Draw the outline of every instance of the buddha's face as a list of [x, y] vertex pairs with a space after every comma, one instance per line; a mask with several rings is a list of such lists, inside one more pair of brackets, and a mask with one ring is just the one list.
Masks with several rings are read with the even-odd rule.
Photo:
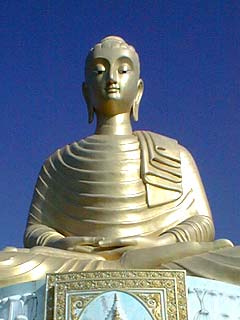
[[142, 87], [142, 82], [139, 78], [139, 65], [138, 60], [134, 51], [128, 48], [114, 47], [96, 47], [90, 60], [87, 65], [86, 72], [86, 85], [88, 98], [96, 113], [99, 114], [103, 114], [107, 116], [113, 116], [122, 113], [130, 113], [132, 105], [138, 94], [140, 85]]

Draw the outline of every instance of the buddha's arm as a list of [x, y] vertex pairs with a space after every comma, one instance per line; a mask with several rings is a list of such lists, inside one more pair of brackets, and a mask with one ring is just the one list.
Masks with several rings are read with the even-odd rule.
[[25, 247], [30, 248], [37, 246], [44, 246], [67, 250], [72, 251], [91, 253], [98, 244], [99, 241], [103, 239], [102, 237], [75, 236], [65, 236], [54, 229], [44, 224], [40, 224], [32, 214], [30, 211], [28, 222], [24, 237], [24, 243]]
[[24, 240], [24, 244], [26, 248], [31, 248], [35, 246], [44, 246], [67, 250], [72, 251], [91, 253], [98, 244], [99, 241], [103, 239], [102, 237], [75, 236], [70, 236], [66, 237], [62, 234], [58, 232], [54, 229], [42, 224], [37, 224], [39, 223], [32, 224], [29, 222], [25, 232]]
[[[53, 194], [59, 192], [52, 187], [52, 181], [55, 176], [56, 178], [56, 170], [50, 157], [44, 164], [39, 175], [35, 188], [32, 202], [29, 213], [27, 225], [24, 236], [24, 243], [25, 247], [30, 248], [36, 246], [45, 246], [63, 249], [73, 251], [90, 252], [102, 238], [81, 236], [67, 236], [64, 232], [62, 233], [53, 226], [57, 224], [58, 215], [51, 215], [47, 210], [52, 207], [52, 202], [54, 197]], [[63, 228], [66, 225], [62, 224]]]
[[32, 201], [30, 209], [26, 228], [24, 236], [24, 243], [25, 247], [30, 248], [36, 246], [51, 246], [51, 244], [59, 240], [64, 238], [64, 235], [58, 232], [48, 223], [47, 214], [45, 211], [44, 206], [48, 201], [48, 194], [50, 187], [51, 180], [54, 173], [53, 168], [49, 157], [43, 165], [38, 177], [38, 179], [35, 187]]
[[24, 238], [24, 246], [28, 248], [30, 248], [36, 246], [53, 246], [55, 242], [65, 238], [62, 234], [58, 232], [54, 229], [42, 224], [38, 223], [31, 223], [31, 219], [29, 219], [28, 225], [25, 231]]
[[168, 243], [174, 242], [174, 237], [176, 242], [180, 242], [195, 241], [199, 242], [206, 241], [213, 241], [215, 233], [211, 212], [205, 192], [197, 167], [191, 155], [185, 148], [181, 146], [180, 151], [182, 171], [182, 175], [183, 191], [192, 190], [194, 201], [191, 206], [186, 210], [193, 210], [193, 216], [160, 236], [160, 238], [167, 240], [169, 238]]

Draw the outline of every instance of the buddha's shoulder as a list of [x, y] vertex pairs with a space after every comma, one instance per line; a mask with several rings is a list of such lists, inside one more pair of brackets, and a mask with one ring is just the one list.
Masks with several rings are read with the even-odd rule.
[[[112, 146], [112, 142], [108, 145], [106, 142], [107, 138], [104, 138], [99, 135], [92, 135], [81, 139], [68, 144], [64, 146], [59, 148], [55, 151], [48, 157], [44, 163], [46, 165], [50, 163], [63, 162], [71, 160], [79, 160], [82, 156], [84, 157], [89, 156], [91, 159], [91, 153], [95, 152], [103, 147], [107, 148]], [[149, 131], [145, 131], [134, 131], [133, 133], [138, 139], [142, 149], [151, 149], [158, 150], [162, 152], [177, 154], [181, 157], [188, 159], [189, 161], [192, 160], [191, 153], [182, 145], [176, 139], [157, 133]], [[104, 147], [103, 144], [103, 139], [104, 141]], [[111, 140], [111, 136], [109, 139]]]
[[138, 138], [140, 142], [143, 146], [148, 146], [148, 148], [153, 148], [156, 150], [177, 152], [181, 158], [187, 159], [192, 162], [193, 158], [190, 152], [186, 147], [179, 143], [177, 139], [160, 134], [155, 132], [147, 131], [135, 131], [134, 133]]
[[45, 159], [44, 165], [51, 163], [60, 162], [58, 161], [63, 162], [65, 159], [76, 158], [80, 157], [83, 153], [86, 153], [88, 143], [89, 144], [91, 140], [92, 142], [94, 136], [88, 136], [90, 137], [83, 138], [65, 145], [57, 149], [51, 154], [50, 154], [46, 160]]
[[135, 131], [134, 133], [139, 139], [140, 140], [144, 139], [145, 140], [149, 142], [152, 141], [152, 143], [156, 144], [157, 145], [165, 144], [170, 143], [168, 144], [178, 145], [178, 141], [176, 139], [169, 137], [166, 136], [161, 134], [149, 131], [145, 131], [141, 130], [142, 131]]

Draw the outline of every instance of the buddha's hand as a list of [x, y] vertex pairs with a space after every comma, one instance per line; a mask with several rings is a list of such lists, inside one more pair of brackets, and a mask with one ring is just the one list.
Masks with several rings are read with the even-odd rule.
[[160, 237], [154, 236], [145, 236], [147, 237], [141, 236], [130, 236], [132, 237], [127, 237], [112, 239], [106, 239], [108, 238], [99, 241], [99, 246], [102, 247], [108, 248], [117, 247], [124, 247], [131, 246], [139, 248], [149, 247], [153, 247], [161, 245], [163, 245], [166, 243], [161, 243], [161, 241]]
[[137, 249], [151, 248], [163, 246], [167, 244], [173, 243], [177, 242], [175, 236], [165, 234], [160, 236], [156, 235], [142, 236], [134, 236], [118, 238], [113, 239], [107, 238], [99, 241], [99, 248], [95, 252], [103, 257], [108, 260], [112, 260], [121, 259], [122, 255], [128, 252], [134, 251]]
[[141, 246], [139, 247], [148, 246], [146, 247], [151, 246], [154, 244], [154, 240], [156, 241], [156, 237], [155, 240], [154, 238], [139, 236], [132, 236], [128, 237], [125, 237], [113, 239], [108, 238], [99, 241], [99, 246], [103, 248], [123, 247], [130, 246]]
[[99, 246], [102, 247], [108, 248], [117, 247], [125, 247], [129, 246], [137, 248], [152, 247], [161, 246], [174, 243], [176, 242], [176, 239], [174, 235], [169, 233], [168, 235], [167, 233], [160, 236], [155, 235], [143, 236], [135, 236], [125, 237], [113, 239], [106, 239], [108, 238], [99, 241]]
[[81, 236], [75, 236], [73, 237], [66, 237], [58, 240], [50, 244], [52, 245], [49, 246], [56, 248], [62, 249], [70, 251], [74, 251], [86, 253], [90, 253], [94, 251], [99, 247], [98, 242], [104, 239], [103, 237], [99, 237]]

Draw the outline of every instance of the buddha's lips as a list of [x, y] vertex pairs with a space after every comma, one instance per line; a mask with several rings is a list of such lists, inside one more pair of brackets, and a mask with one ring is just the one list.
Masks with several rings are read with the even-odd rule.
[[115, 86], [108, 86], [110, 87], [106, 87], [106, 89], [105, 89], [107, 93], [115, 93], [120, 91], [120, 88]]

